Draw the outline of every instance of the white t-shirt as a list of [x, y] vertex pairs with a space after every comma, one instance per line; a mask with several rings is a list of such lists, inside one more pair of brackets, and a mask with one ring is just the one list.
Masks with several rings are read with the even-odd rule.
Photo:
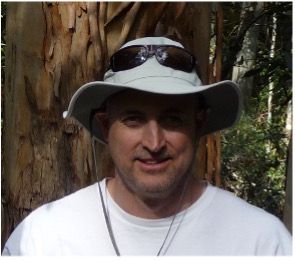
[[[207, 255], [212, 256], [217, 255], [221, 256], [238, 255], [292, 255], [292, 239], [285, 227], [277, 218], [256, 207], [249, 204], [235, 196], [231, 193], [212, 186], [208, 184], [206, 191], [190, 208], [176, 215], [172, 228], [161, 252], [166, 255]], [[3, 255], [17, 255], [60, 256], [64, 255], [81, 256], [116, 255], [114, 251], [106, 225], [100, 199], [98, 184], [92, 185], [54, 202], [44, 205], [31, 213], [14, 231], [7, 242], [3, 251]], [[164, 240], [173, 217], [161, 219], [143, 219], [130, 215], [120, 208], [112, 199], [106, 188], [105, 179], [101, 183], [104, 198], [106, 202], [115, 239], [121, 255], [145, 255], [152, 256], [157, 254]]]

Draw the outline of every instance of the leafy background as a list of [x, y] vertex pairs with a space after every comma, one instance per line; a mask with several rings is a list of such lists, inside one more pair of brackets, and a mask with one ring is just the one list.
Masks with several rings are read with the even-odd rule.
[[[256, 57], [251, 68], [243, 75], [244, 79], [252, 78], [253, 82], [249, 98], [244, 101], [245, 107], [240, 123], [233, 129], [227, 130], [222, 133], [222, 179], [223, 187], [234, 192], [245, 200], [270, 212], [281, 218], [282, 217], [285, 198], [285, 192], [287, 149], [291, 141], [290, 120], [292, 112], [291, 106], [292, 93], [292, 2], [283, 2], [264, 2], [262, 11], [255, 12], [255, 3], [247, 7], [241, 2], [226, 2], [220, 3], [224, 13], [222, 79], [231, 79], [234, 66], [239, 66], [244, 62], [237, 59], [237, 55], [243, 48], [243, 40], [247, 31], [252, 28], [259, 28], [259, 37], [257, 41]], [[6, 3], [1, 1], [1, 113], [3, 113], [4, 103], [4, 98], [5, 45]], [[272, 45], [273, 21], [274, 15], [276, 19], [276, 39], [274, 56], [270, 57], [270, 49]], [[270, 94], [272, 97], [271, 109], [268, 102]], [[270, 91], [270, 83], [274, 85]], [[268, 117], [271, 112], [271, 119]]]
[[[291, 141], [292, 91], [292, 2], [269, 2], [264, 4], [264, 9], [259, 13], [260, 19], [254, 19], [251, 10], [245, 13], [249, 16], [242, 19], [250, 21], [246, 26], [250, 27], [259, 27], [259, 37], [257, 41], [256, 58], [252, 67], [242, 77], [247, 78], [254, 77], [249, 100], [245, 100], [245, 109], [240, 122], [235, 128], [225, 131], [222, 135], [222, 170], [223, 182], [226, 188], [233, 191], [239, 196], [252, 203], [282, 218], [284, 205], [286, 172], [287, 148]], [[238, 37], [238, 27], [241, 23], [241, 3], [222, 3], [224, 13], [224, 47], [223, 51], [224, 63], [223, 68], [230, 66], [232, 62], [227, 58], [233, 56], [233, 50], [240, 49], [238, 45], [242, 44]], [[273, 21], [274, 15], [276, 19], [276, 38], [274, 56], [269, 56], [272, 43], [272, 35], [274, 26]], [[269, 104], [269, 95], [272, 95], [271, 108]], [[230, 78], [231, 69], [224, 78]], [[239, 66], [234, 58], [234, 65]], [[272, 82], [273, 88], [269, 89]], [[268, 117], [271, 112], [271, 118]]]

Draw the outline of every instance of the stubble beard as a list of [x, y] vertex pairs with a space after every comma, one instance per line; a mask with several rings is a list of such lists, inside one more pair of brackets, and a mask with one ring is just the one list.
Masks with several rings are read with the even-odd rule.
[[[145, 201], [162, 200], [172, 196], [178, 197], [181, 192], [186, 181], [192, 174], [191, 170], [193, 165], [191, 165], [182, 173], [178, 173], [170, 174], [165, 171], [167, 170], [159, 170], [143, 171], [139, 174], [130, 169], [127, 172], [123, 173], [118, 169], [116, 169], [116, 173], [130, 193], [140, 198]], [[144, 175], [151, 178], [164, 178], [160, 181], [157, 184], [149, 185], [142, 181], [140, 175]]]

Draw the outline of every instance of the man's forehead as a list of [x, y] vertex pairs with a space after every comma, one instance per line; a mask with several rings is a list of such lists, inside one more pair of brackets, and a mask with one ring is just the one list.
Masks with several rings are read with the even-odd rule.
[[138, 92], [128, 92], [117, 94], [113, 97], [107, 103], [107, 109], [108, 113], [115, 114], [130, 114], [130, 110], [134, 114], [135, 113], [148, 114], [153, 114], [182, 113], [180, 114], [195, 113], [196, 111], [196, 97], [193, 97], [193, 95], [170, 95], [156, 94], [137, 91]]
[[107, 102], [112, 105], [119, 105], [123, 104], [126, 105], [133, 106], [137, 104], [142, 104], [146, 105], [153, 104], [164, 104], [172, 102], [175, 104], [178, 104], [183, 105], [188, 103], [191, 104], [196, 104], [198, 100], [196, 94], [184, 95], [172, 95], [153, 93], [141, 91], [133, 90], [126, 90], [118, 93], [110, 97]]

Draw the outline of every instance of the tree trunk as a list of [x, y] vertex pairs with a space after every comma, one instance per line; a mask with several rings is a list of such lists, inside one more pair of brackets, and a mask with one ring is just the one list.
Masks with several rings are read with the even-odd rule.
[[[109, 56], [125, 42], [132, 39], [145, 36], [169, 36], [181, 40], [198, 58], [204, 83], [208, 82], [208, 71], [211, 13], [211, 3], [177, 2], [158, 2], [154, 3], [140, 2], [63, 2], [57, 3], [9, 2], [7, 13], [7, 34], [6, 57], [4, 137], [4, 152], [2, 174], [2, 245], [19, 222], [34, 209], [42, 204], [62, 197], [96, 181], [93, 172], [93, 164], [89, 134], [72, 120], [63, 120], [62, 113], [66, 110], [72, 95], [82, 84], [95, 80], [102, 80], [102, 75], [106, 69]], [[98, 144], [98, 160], [100, 176], [112, 176], [112, 164], [107, 151]], [[199, 157], [198, 174], [202, 178], [206, 171], [206, 141], [202, 141]]]
[[[232, 80], [238, 84], [242, 90], [244, 99], [244, 103], [246, 107], [250, 98], [253, 84], [253, 77], [243, 78], [244, 74], [252, 68], [256, 59], [257, 41], [259, 34], [259, 26], [251, 26], [247, 31], [244, 38], [242, 47], [240, 51], [237, 56], [236, 66], [234, 66], [233, 71]], [[263, 6], [263, 3], [259, 2], [256, 3], [244, 2], [241, 4], [243, 5], [242, 9], [245, 11], [241, 13], [241, 19], [242, 23], [240, 26], [240, 32], [241, 32], [248, 27], [249, 20], [254, 19], [258, 14], [261, 10]], [[248, 19], [243, 19], [243, 17], [248, 17]]]

